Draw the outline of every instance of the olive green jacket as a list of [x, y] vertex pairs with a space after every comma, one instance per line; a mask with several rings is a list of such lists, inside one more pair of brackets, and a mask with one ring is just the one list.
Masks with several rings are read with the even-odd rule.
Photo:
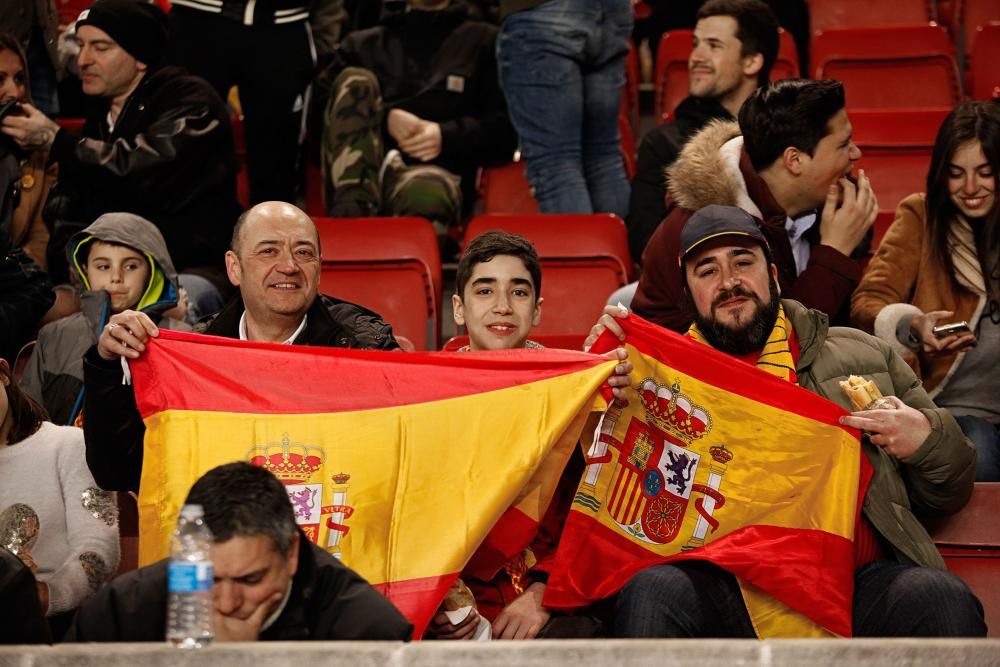
[[964, 506], [972, 493], [975, 473], [975, 450], [948, 411], [935, 406], [908, 365], [883, 341], [859, 330], [842, 327], [830, 328], [826, 315], [788, 299], [782, 302], [801, 346], [797, 369], [800, 386], [851, 411], [850, 402], [838, 384], [852, 374], [872, 380], [884, 395], [894, 395], [908, 405], [921, 411], [930, 420], [931, 434], [913, 455], [905, 459], [897, 459], [865, 441], [863, 447], [874, 472], [863, 506], [864, 515], [893, 548], [896, 558], [901, 562], [944, 569], [943, 560], [916, 515], [926, 516], [954, 513]]

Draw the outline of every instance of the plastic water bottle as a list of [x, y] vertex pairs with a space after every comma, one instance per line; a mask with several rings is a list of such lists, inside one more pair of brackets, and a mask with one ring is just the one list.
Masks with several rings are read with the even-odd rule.
[[201, 505], [185, 505], [182, 509], [171, 543], [171, 553], [168, 569], [168, 603], [166, 636], [168, 643], [181, 648], [191, 649], [207, 646], [214, 639], [212, 594], [213, 572], [210, 556], [213, 537], [203, 520], [204, 513]]

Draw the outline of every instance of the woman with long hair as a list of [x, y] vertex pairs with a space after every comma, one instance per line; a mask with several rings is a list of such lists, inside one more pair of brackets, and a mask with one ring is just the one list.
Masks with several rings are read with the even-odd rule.
[[936, 138], [927, 179], [926, 193], [913, 194], [901, 201], [895, 218], [852, 298], [852, 321], [857, 327], [872, 331], [902, 354], [921, 376], [925, 388], [938, 405], [949, 409], [977, 450], [977, 481], [1000, 481], [1000, 374], [994, 372], [1000, 353], [1000, 207], [997, 203], [998, 173], [1000, 169], [1000, 104], [989, 102], [966, 102], [956, 107], [945, 119]]
[[79, 428], [55, 425], [47, 421], [44, 410], [17, 387], [6, 361], [0, 358], [0, 471], [0, 544], [15, 554], [35, 572], [41, 606], [49, 618], [54, 637], [60, 637], [68, 624], [69, 613], [115, 574], [119, 561], [117, 506], [114, 494], [98, 489], [86, 464], [83, 433]]

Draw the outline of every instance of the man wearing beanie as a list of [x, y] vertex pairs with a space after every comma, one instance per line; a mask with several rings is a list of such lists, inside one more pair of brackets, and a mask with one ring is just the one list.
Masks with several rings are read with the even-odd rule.
[[[29, 104], [23, 104], [23, 115], [6, 117], [0, 128], [26, 150], [49, 150], [51, 160], [59, 163], [59, 185], [47, 204], [46, 219], [54, 226], [50, 257], [58, 256], [70, 236], [106, 212], [130, 212], [152, 221], [161, 230], [191, 304], [190, 320], [218, 311], [229, 288], [222, 262], [235, 221], [240, 212], [236, 197], [236, 161], [228, 114], [223, 101], [206, 82], [177, 68], [161, 66], [167, 38], [166, 16], [157, 6], [136, 0], [99, 0], [80, 14], [75, 30], [80, 47], [78, 62], [84, 93], [97, 101], [79, 136], [62, 129]], [[66, 278], [57, 269], [55, 279]]]

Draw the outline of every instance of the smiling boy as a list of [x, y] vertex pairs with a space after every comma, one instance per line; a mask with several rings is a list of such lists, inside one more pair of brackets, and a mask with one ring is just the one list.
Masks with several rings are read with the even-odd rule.
[[541, 270], [538, 256], [530, 241], [518, 235], [500, 231], [488, 231], [478, 236], [469, 243], [459, 262], [456, 279], [456, 294], [452, 295], [453, 314], [456, 325], [466, 327], [470, 344], [462, 350], [475, 351], [542, 347], [528, 339], [531, 329], [540, 322], [542, 301], [541, 293]]

